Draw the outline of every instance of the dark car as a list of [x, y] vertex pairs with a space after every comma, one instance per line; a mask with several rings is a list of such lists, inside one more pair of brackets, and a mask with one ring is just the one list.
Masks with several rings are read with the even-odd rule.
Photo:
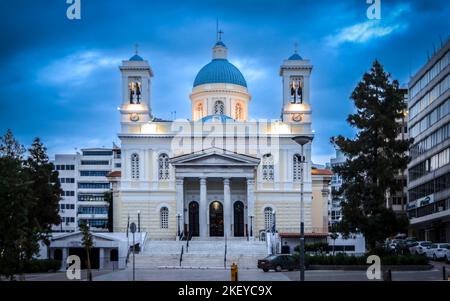
[[258, 268], [262, 269], [265, 273], [272, 269], [278, 272], [282, 270], [287, 270], [291, 271], [295, 269], [299, 269], [300, 265], [298, 260], [296, 260], [294, 256], [286, 254], [282, 254], [278, 255], [271, 255], [263, 259], [259, 260], [258, 261]]

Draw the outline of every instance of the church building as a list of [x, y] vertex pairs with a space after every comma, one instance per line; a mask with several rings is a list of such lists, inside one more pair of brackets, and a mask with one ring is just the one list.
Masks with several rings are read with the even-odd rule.
[[[300, 231], [301, 203], [303, 205], [303, 214], [306, 234], [327, 235], [327, 206], [329, 191], [330, 172], [312, 169], [311, 154], [311, 143], [313, 138], [310, 95], [310, 78], [313, 67], [310, 61], [295, 53], [283, 62], [280, 68], [282, 88], [282, 100], [274, 99], [271, 103], [280, 103], [281, 116], [267, 116], [274, 119], [252, 120], [248, 104], [262, 100], [252, 98], [245, 78], [239, 69], [228, 60], [228, 48], [219, 37], [212, 49], [212, 60], [201, 69], [193, 81], [191, 94], [185, 99], [177, 100], [180, 106], [190, 105], [192, 114], [183, 119], [165, 120], [157, 118], [151, 103], [151, 85], [154, 74], [149, 62], [137, 54], [122, 63], [120, 70], [122, 78], [122, 98], [120, 108], [121, 171], [110, 174], [109, 178], [113, 184], [113, 212], [114, 231], [125, 232], [129, 222], [139, 223], [140, 230], [147, 233], [150, 240], [176, 240], [188, 236], [206, 239], [213, 237], [240, 237], [251, 240], [261, 238], [267, 230], [273, 229], [286, 235], [298, 235]], [[306, 138], [308, 142], [302, 147], [292, 139], [299, 136]]]

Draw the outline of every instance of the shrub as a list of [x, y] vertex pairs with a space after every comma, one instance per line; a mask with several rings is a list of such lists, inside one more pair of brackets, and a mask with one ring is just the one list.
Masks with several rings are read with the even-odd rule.
[[[367, 256], [352, 256], [344, 254], [338, 254], [334, 256], [328, 256], [322, 255], [312, 256], [305, 253], [305, 266], [314, 265], [367, 265]], [[428, 260], [425, 256], [409, 255], [388, 255], [381, 258], [381, 265], [424, 265], [428, 264]], [[295, 253], [294, 255], [297, 261], [299, 259], [299, 254]]]
[[24, 266], [24, 273], [43, 273], [60, 270], [61, 265], [61, 261], [57, 260], [49, 259], [35, 259], [28, 261]]

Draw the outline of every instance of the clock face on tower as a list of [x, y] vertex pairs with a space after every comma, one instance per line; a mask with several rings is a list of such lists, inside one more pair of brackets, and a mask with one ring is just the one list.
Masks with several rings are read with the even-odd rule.
[[132, 113], [130, 116], [130, 120], [134, 122], [138, 121], [139, 119], [139, 115], [136, 113]]
[[297, 122], [303, 121], [302, 120], [302, 115], [299, 113], [294, 113], [292, 116], [292, 121]]

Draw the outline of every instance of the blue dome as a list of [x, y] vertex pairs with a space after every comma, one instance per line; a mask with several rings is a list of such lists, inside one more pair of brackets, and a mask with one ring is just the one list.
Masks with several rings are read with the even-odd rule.
[[201, 122], [228, 122], [233, 121], [235, 120], [230, 117], [225, 115], [210, 115], [203, 117], [201, 120]]
[[302, 57], [296, 53], [295, 53], [289, 57], [288, 60], [302, 60]]
[[226, 83], [238, 85], [245, 87], [247, 87], [246, 81], [244, 77], [238, 68], [237, 68], [226, 59], [214, 59], [202, 68], [197, 75], [194, 82], [193, 87], [195, 87], [203, 84], [218, 83]]
[[143, 58], [136, 54], [130, 58], [129, 61], [143, 61]]

